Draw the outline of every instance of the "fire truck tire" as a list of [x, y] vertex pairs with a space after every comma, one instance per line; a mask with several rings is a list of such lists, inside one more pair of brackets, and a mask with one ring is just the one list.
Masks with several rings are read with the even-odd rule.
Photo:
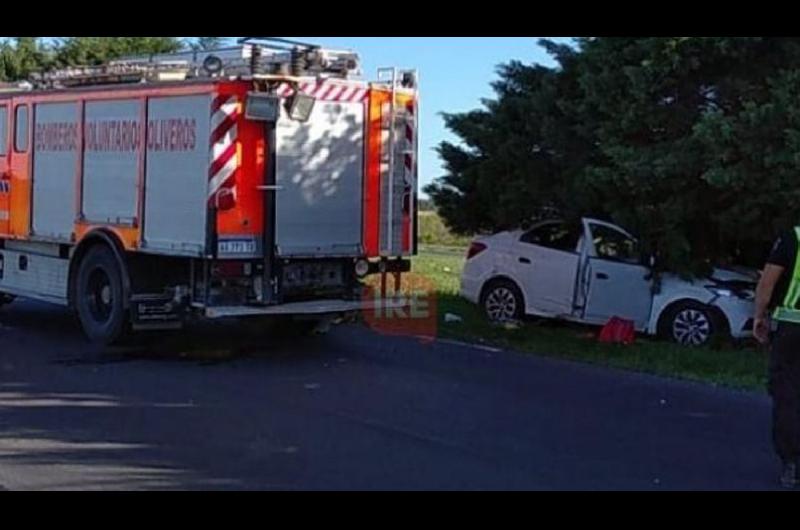
[[1, 307], [14, 301], [15, 297], [4, 293], [0, 293], [0, 307]]
[[109, 345], [119, 340], [127, 329], [127, 318], [124, 301], [125, 294], [120, 266], [112, 250], [104, 245], [94, 245], [86, 254], [80, 262], [76, 278], [75, 303], [77, 315], [86, 336], [92, 342], [104, 345]]

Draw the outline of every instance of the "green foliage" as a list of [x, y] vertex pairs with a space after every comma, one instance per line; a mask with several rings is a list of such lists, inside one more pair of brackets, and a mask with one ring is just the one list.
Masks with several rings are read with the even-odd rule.
[[435, 207], [431, 200], [420, 197], [418, 201], [418, 210], [421, 212], [425, 212], [434, 211]]
[[731, 261], [758, 266], [776, 232], [800, 221], [800, 73], [800, 38], [582, 38], [571, 47], [541, 41], [559, 65], [554, 68], [512, 62], [499, 68], [499, 80], [493, 84], [497, 96], [478, 111], [445, 116], [446, 126], [460, 137], [463, 147], [444, 142], [438, 147], [447, 173], [425, 189], [450, 227], [461, 233], [502, 229], [555, 212], [567, 218], [584, 215], [608, 218], [639, 234], [650, 251], [659, 254], [661, 267], [684, 273], [703, 273], [712, 263]]
[[180, 50], [183, 46], [182, 41], [175, 37], [67, 37], [59, 39], [56, 49], [56, 62], [59, 66], [80, 65], [92, 65], [101, 64], [107, 61], [130, 55], [143, 55], [174, 52]]
[[53, 50], [42, 43], [41, 39], [34, 37], [18, 37], [11, 40], [0, 43], [0, 81], [12, 81], [25, 80], [32, 71], [45, 68], [52, 64], [53, 58]]
[[180, 50], [183, 46], [182, 41], [174, 37], [67, 37], [54, 39], [52, 43], [47, 43], [38, 37], [21, 37], [0, 43], [0, 81], [19, 81], [27, 79], [31, 72], [45, 70], [55, 67], [82, 65], [94, 65], [128, 55], [166, 53]]

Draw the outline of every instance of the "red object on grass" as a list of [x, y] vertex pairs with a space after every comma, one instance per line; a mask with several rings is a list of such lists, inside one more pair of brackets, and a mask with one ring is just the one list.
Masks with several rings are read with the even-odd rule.
[[602, 328], [599, 335], [598, 340], [605, 343], [613, 343], [630, 344], [634, 342], [635, 338], [635, 330], [633, 321], [628, 320], [617, 317], [612, 317]]

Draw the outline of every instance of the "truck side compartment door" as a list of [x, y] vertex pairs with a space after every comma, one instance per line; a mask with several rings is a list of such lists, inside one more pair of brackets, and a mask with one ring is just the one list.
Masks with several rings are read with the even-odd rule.
[[9, 233], [10, 209], [10, 189], [9, 156], [10, 147], [9, 136], [9, 122], [10, 118], [9, 109], [9, 104], [6, 102], [0, 102], [0, 235]]
[[[55, 241], [70, 242], [73, 236], [76, 217], [77, 174], [80, 157], [78, 136], [80, 113], [80, 106], [78, 102], [37, 103], [34, 107], [35, 129], [40, 133], [35, 136], [32, 170], [32, 217], [31, 228], [34, 235]], [[112, 173], [106, 173], [104, 177], [109, 178]]]
[[276, 244], [279, 256], [360, 256], [363, 252], [362, 227], [364, 156], [364, 130], [365, 108], [363, 102], [331, 101], [317, 99], [307, 121], [292, 119], [283, 104], [276, 128]]
[[32, 108], [30, 104], [13, 100], [9, 112], [12, 116], [9, 122], [11, 126], [8, 131], [9, 139], [8, 180], [10, 187], [10, 211], [9, 230], [10, 234], [16, 237], [25, 237], [29, 235], [30, 231], [31, 191], [31, 175], [30, 168]]

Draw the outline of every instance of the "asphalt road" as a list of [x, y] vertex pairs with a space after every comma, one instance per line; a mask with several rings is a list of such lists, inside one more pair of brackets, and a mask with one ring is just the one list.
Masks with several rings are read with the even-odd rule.
[[338, 326], [326, 336], [302, 338], [253, 334], [251, 326], [228, 324], [194, 327], [179, 334], [146, 336], [125, 347], [103, 352], [86, 345], [69, 315], [57, 308], [21, 301], [0, 310], [0, 489], [381, 489], [643, 489], [774, 489], [777, 466], [769, 444], [769, 399], [765, 396], [440, 341], [428, 344], [412, 338], [384, 337], [357, 325]]

